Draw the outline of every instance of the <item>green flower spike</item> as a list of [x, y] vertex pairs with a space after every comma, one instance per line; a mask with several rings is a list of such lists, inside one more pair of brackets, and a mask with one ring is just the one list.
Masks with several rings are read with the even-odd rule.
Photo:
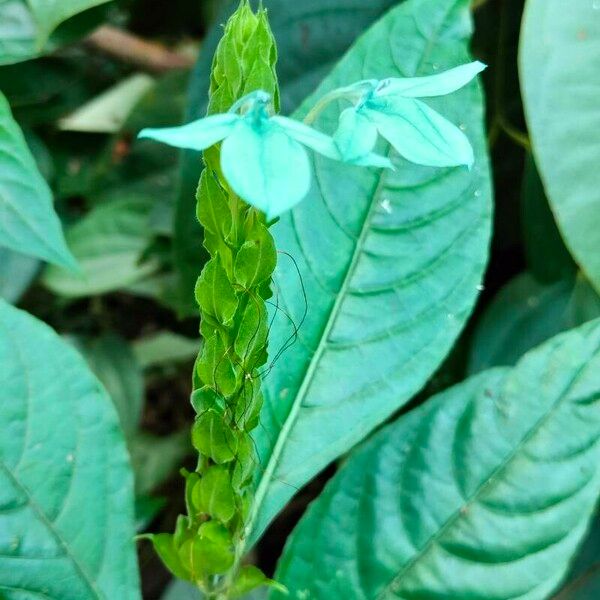
[[[228, 113], [209, 116], [180, 127], [142, 130], [138, 137], [150, 138], [173, 146], [201, 151], [223, 140], [221, 151], [221, 170], [232, 190], [245, 201], [266, 213], [269, 219], [274, 218], [295, 205], [307, 194], [310, 186], [311, 169], [304, 145], [327, 157], [338, 160], [342, 159], [340, 151], [332, 138], [300, 122], [273, 114], [271, 95], [259, 89], [243, 97], [232, 106]], [[364, 166], [391, 167], [390, 160], [368, 151], [359, 157], [345, 161]]]
[[333, 91], [322, 99], [305, 120], [309, 124], [328, 102], [342, 98], [352, 101], [354, 106], [343, 111], [340, 116], [339, 125], [334, 138], [343, 159], [352, 162], [371, 152], [377, 140], [378, 134], [385, 138], [398, 153], [411, 162], [423, 165], [441, 167], [464, 165], [471, 167], [474, 161], [473, 149], [468, 139], [461, 130], [417, 98], [440, 96], [454, 92], [468, 83], [486, 67], [480, 62], [472, 62], [432, 76], [412, 78], [392, 78], [381, 80], [366, 80]]

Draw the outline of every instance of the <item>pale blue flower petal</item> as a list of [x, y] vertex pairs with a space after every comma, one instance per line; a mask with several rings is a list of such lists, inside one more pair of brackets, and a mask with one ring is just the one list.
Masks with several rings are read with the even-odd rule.
[[175, 147], [201, 151], [215, 144], [228, 136], [237, 122], [242, 118], [238, 115], [229, 113], [212, 115], [192, 122], [183, 126], [168, 128], [151, 128], [143, 129], [137, 137], [153, 139]]
[[406, 159], [417, 164], [441, 167], [463, 165], [471, 166], [474, 161], [473, 149], [468, 139], [460, 129], [418, 99], [396, 97], [387, 99], [377, 110], [370, 108], [363, 108], [364, 114], [370, 118], [384, 138]]
[[485, 69], [486, 65], [478, 61], [462, 65], [435, 75], [411, 78], [392, 78], [381, 81], [382, 87], [375, 92], [376, 97], [386, 97], [397, 95], [405, 97], [429, 97], [445, 95], [453, 92], [463, 87]]
[[362, 156], [352, 160], [345, 160], [338, 148], [333, 138], [308, 126], [301, 122], [281, 116], [274, 116], [269, 120], [280, 126], [285, 128], [286, 132], [297, 141], [309, 147], [320, 154], [332, 159], [362, 166], [370, 166], [382, 168], [394, 168], [388, 158], [379, 155], [373, 152], [369, 152]]
[[349, 161], [349, 163], [354, 165], [366, 167], [388, 168], [394, 170], [396, 170], [389, 158], [372, 152], [371, 153], [364, 155], [353, 160]]
[[338, 128], [334, 135], [334, 140], [340, 152], [343, 159], [350, 162], [368, 154], [372, 151], [376, 143], [378, 134], [375, 125], [364, 115], [353, 107], [344, 110], [340, 115]]
[[299, 121], [281, 116], [277, 115], [270, 118], [270, 122], [275, 123], [286, 131], [288, 135], [295, 139], [298, 142], [329, 158], [340, 160], [340, 154], [334, 141], [331, 137]]
[[260, 129], [256, 129], [247, 120], [241, 120], [223, 143], [221, 149], [221, 168], [226, 179], [231, 187], [242, 199], [266, 213], [268, 218], [276, 217], [296, 204], [306, 195], [310, 187], [311, 174], [308, 157], [303, 147], [286, 133], [278, 123], [264, 122]]

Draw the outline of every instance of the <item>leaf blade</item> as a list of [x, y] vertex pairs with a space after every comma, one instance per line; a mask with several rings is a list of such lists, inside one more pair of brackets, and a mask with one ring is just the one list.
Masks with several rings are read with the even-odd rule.
[[519, 68], [526, 116], [531, 135], [533, 150], [559, 228], [567, 246], [582, 269], [596, 288], [600, 291], [600, 254], [596, 251], [600, 245], [600, 200], [596, 178], [596, 167], [600, 151], [600, 145], [593, 133], [600, 125], [600, 118], [597, 113], [597, 99], [600, 88], [600, 79], [595, 65], [600, 55], [600, 21], [595, 3], [577, 1], [567, 13], [559, 1], [528, 0], [523, 22], [519, 54]]
[[[481, 125], [482, 106], [478, 90], [474, 84], [451, 98], [441, 99], [445, 114], [460, 116], [476, 146], [478, 161], [473, 170], [431, 170], [402, 163], [394, 156], [397, 172], [360, 170], [314, 157], [315, 183], [307, 199], [272, 227], [278, 249], [293, 256], [295, 264], [280, 257], [275, 275], [276, 292], [274, 302], [287, 316], [276, 318], [271, 329], [270, 348], [283, 349], [296, 332], [287, 317], [299, 324], [303, 320], [305, 292], [310, 313], [299, 333], [299, 343], [270, 370], [264, 381], [265, 403], [256, 437], [261, 465], [250, 537], [256, 538], [299, 486], [362, 438], [416, 392], [439, 364], [471, 310], [487, 255], [491, 195]], [[445, 69], [449, 61], [468, 61], [467, 42], [470, 31], [467, 1], [411, 0], [397, 7], [366, 33], [317, 92], [317, 96], [356, 78], [380, 79], [392, 75], [417, 75], [435, 64]], [[333, 106], [320, 124], [325, 131], [333, 130], [338, 116]], [[416, 27], [413, 14], [428, 15]], [[361, 63], [368, 47], [370, 60]]]
[[61, 266], [72, 269], [76, 268], [75, 260], [67, 248], [58, 218], [53, 209], [50, 189], [39, 172], [18, 125], [13, 118], [7, 101], [0, 91], [0, 151], [3, 155], [0, 174], [0, 245], [21, 253], [34, 256]]
[[133, 483], [126, 450], [116, 415], [110, 401], [81, 358], [49, 328], [27, 314], [0, 301], [0, 353], [3, 365], [0, 416], [4, 433], [0, 442], [0, 476], [2, 480], [0, 541], [3, 551], [0, 561], [0, 578], [4, 587], [69, 599], [116, 597], [131, 599], [139, 598], [138, 579], [134, 550]]
[[[599, 319], [555, 338], [525, 356], [514, 369], [492, 369], [449, 389], [389, 426], [356, 452], [330, 483], [322, 496], [309, 510], [290, 540], [279, 568], [279, 577], [292, 592], [303, 589], [312, 597], [421, 598], [546, 598], [561, 580], [590, 519], [600, 488], [600, 415], [596, 407], [600, 393], [600, 323]], [[335, 540], [331, 538], [331, 526], [338, 532]]]

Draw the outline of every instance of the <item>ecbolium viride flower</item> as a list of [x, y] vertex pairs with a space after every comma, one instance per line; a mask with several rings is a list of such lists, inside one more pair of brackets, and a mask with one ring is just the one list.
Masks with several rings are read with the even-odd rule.
[[324, 96], [307, 117], [306, 121], [311, 122], [326, 104], [334, 100], [347, 99], [354, 105], [341, 112], [338, 129], [333, 136], [344, 161], [356, 161], [373, 150], [379, 134], [386, 139], [395, 150], [406, 159], [416, 164], [438, 167], [446, 167], [464, 165], [471, 167], [474, 161], [473, 149], [466, 135], [456, 126], [417, 98], [435, 97], [450, 94], [467, 84], [486, 68], [483, 63], [476, 61], [431, 76], [361, 81], [347, 87], [335, 90]]
[[266, 213], [268, 218], [274, 218], [298, 203], [310, 191], [311, 169], [305, 146], [329, 158], [364, 166], [391, 167], [389, 159], [369, 151], [350, 159], [343, 159], [337, 144], [331, 137], [295, 120], [273, 114], [271, 95], [259, 89], [242, 98], [233, 105], [228, 113], [212, 115], [179, 127], [141, 130], [139, 137], [153, 139], [176, 147], [200, 151], [222, 141], [220, 152], [221, 169], [231, 189], [245, 201]]

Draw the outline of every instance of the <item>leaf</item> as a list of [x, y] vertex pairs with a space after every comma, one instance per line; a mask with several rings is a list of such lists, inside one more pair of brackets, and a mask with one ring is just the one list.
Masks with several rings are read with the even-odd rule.
[[39, 260], [4, 248], [0, 248], [0, 296], [9, 303], [14, 304], [18, 301], [25, 292], [36, 275], [39, 269]]
[[42, 259], [70, 269], [76, 268], [76, 264], [65, 243], [59, 220], [53, 209], [51, 191], [40, 173], [24, 139], [22, 132], [12, 117], [9, 105], [4, 96], [0, 93], [0, 246]]
[[200, 600], [201, 596], [198, 588], [194, 585], [180, 579], [176, 579], [171, 582], [165, 591], [160, 600]]
[[600, 152], [600, 142], [594, 132], [600, 128], [600, 115], [597, 109], [597, 100], [600, 93], [600, 74], [596, 66], [600, 57], [600, 12], [596, 2], [582, 0], [572, 3], [566, 12], [561, 0], [528, 0], [523, 22], [519, 56], [521, 85], [534, 154], [557, 222], [566, 244], [577, 262], [595, 287], [600, 291], [600, 197], [596, 173]]
[[[317, 3], [309, 2], [290, 2], [286, 0], [265, 0], [264, 5], [268, 9], [269, 21], [278, 45], [279, 55], [276, 67], [281, 93], [282, 112], [286, 114], [297, 107], [301, 100], [314, 89], [348, 48], [356, 37], [388, 9], [396, 4], [396, 0], [371, 0], [367, 2], [343, 0], [322, 0]], [[176, 204], [174, 250], [179, 278], [181, 312], [193, 315], [198, 311], [193, 301], [193, 289], [202, 266], [202, 230], [196, 221], [190, 217], [195, 211], [195, 196], [199, 170], [199, 155], [193, 152], [184, 152], [182, 159], [182, 176]], [[192, 121], [204, 116], [213, 54], [222, 33], [221, 25], [238, 4], [238, 0], [230, 0], [222, 10], [203, 43], [203, 50], [192, 75], [186, 121]]]
[[115, 133], [119, 131], [134, 107], [142, 97], [154, 87], [156, 81], [147, 74], [138, 73], [129, 76], [78, 108], [72, 113], [61, 119], [58, 123], [59, 130], [71, 131], [105, 133]]
[[[261, 467], [250, 529], [255, 540], [295, 491], [333, 460], [349, 449], [412, 397], [439, 366], [471, 312], [486, 261], [490, 222], [490, 186], [482, 122], [483, 106], [478, 88], [474, 83], [453, 95], [430, 102], [455, 123], [462, 123], [477, 155], [472, 172], [465, 169], [432, 169], [409, 164], [391, 153], [397, 172], [360, 169], [313, 157], [315, 183], [307, 199], [272, 227], [278, 250], [293, 257], [280, 256], [275, 276], [270, 347], [275, 363], [264, 381], [265, 402], [256, 436]], [[422, 75], [431, 72], [434, 64], [441, 70], [469, 61], [467, 47], [471, 27], [467, 0], [410, 0], [392, 10], [359, 40], [317, 92], [315, 97], [356, 79]], [[335, 128], [338, 108], [331, 107], [318, 128], [329, 131]], [[294, 328], [301, 324], [296, 345]], [[299, 113], [312, 103], [310, 98]]]
[[52, 267], [48, 268], [43, 275], [43, 283], [52, 291], [63, 296], [74, 297], [94, 295], [113, 291], [139, 281], [156, 271], [158, 265], [153, 261], [141, 261], [143, 252], [151, 239], [151, 232], [148, 226], [149, 215], [152, 207], [151, 199], [132, 198], [108, 202], [95, 207], [77, 223], [67, 231], [67, 240], [80, 265], [82, 273], [78, 275], [72, 275]]
[[43, 597], [76, 600], [118, 598], [126, 600], [140, 598], [134, 543], [133, 480], [117, 416], [107, 395], [78, 354], [48, 327], [27, 314], [0, 300], [0, 429], [0, 512], [0, 578], [3, 598]]
[[161, 331], [136, 340], [133, 344], [133, 351], [140, 366], [145, 369], [154, 366], [176, 362], [180, 362], [192, 360], [197, 356], [200, 346], [200, 340], [196, 340], [168, 331]]
[[29, 6], [37, 26], [37, 44], [39, 48], [43, 47], [50, 35], [60, 23], [75, 15], [93, 7], [107, 2], [110, 0], [26, 0]]
[[589, 320], [600, 317], [600, 298], [586, 280], [581, 277], [576, 279], [572, 277], [549, 285], [540, 284], [528, 273], [523, 273], [510, 281], [500, 291], [486, 309], [478, 322], [473, 338], [469, 359], [468, 372], [475, 373], [493, 366], [513, 366], [524, 353], [557, 334], [582, 324]]
[[600, 515], [597, 511], [586, 539], [581, 546], [577, 555], [572, 564], [572, 568], [566, 581], [557, 594], [553, 596], [553, 600], [588, 600], [600, 596]]
[[140, 496], [149, 494], [171, 476], [191, 450], [188, 431], [183, 431], [164, 436], [157, 436], [148, 434], [144, 432], [139, 432], [132, 436], [129, 442], [129, 447], [133, 469], [135, 474], [136, 493]]
[[105, 387], [117, 410], [124, 433], [128, 438], [138, 429], [144, 401], [144, 383], [142, 370], [129, 344], [122, 338], [113, 334], [106, 334], [97, 338], [80, 340], [79, 346], [91, 370]]
[[352, 455], [308, 511], [289, 540], [276, 577], [290, 589], [291, 597], [328, 598], [356, 598], [449, 599], [482, 598], [498, 600], [547, 598], [566, 573], [571, 558], [584, 534], [600, 490], [600, 323], [599, 319], [555, 338], [525, 356], [515, 368], [489, 370], [438, 395], [388, 427]]
[[[0, 65], [25, 61], [79, 39], [96, 27], [106, 18], [106, 6], [99, 5], [71, 18], [56, 29], [44, 45], [40, 47], [37, 28], [32, 12], [28, 6], [26, 0], [0, 0]], [[45, 4], [47, 0], [37, 0], [41, 3]], [[61, 4], [63, 0], [52, 0]]]

